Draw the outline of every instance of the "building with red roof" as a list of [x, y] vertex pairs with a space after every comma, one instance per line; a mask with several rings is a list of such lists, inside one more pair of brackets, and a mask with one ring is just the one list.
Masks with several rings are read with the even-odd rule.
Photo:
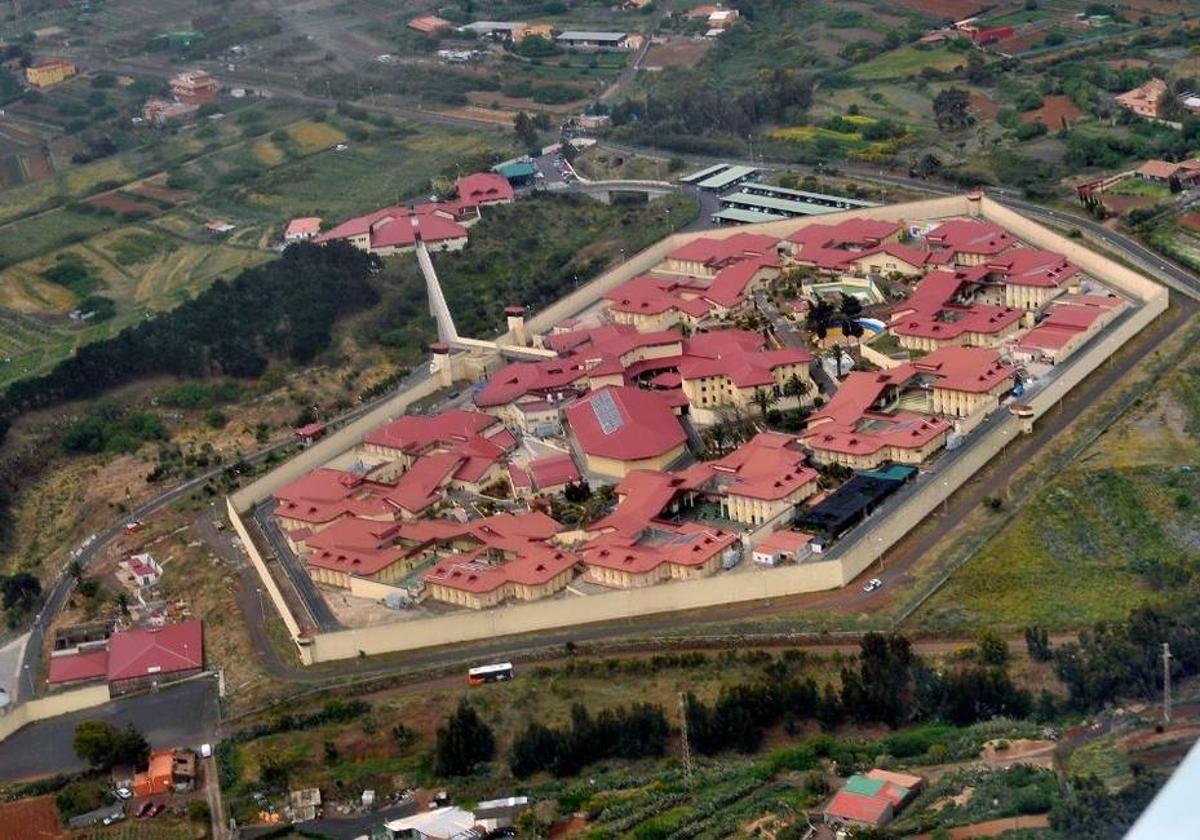
[[735, 263], [757, 258], [775, 257], [779, 239], [767, 235], [746, 233], [738, 233], [724, 238], [697, 238], [669, 253], [666, 258], [664, 271], [701, 277], [714, 277], [722, 269]]
[[178, 623], [149, 628], [135, 628], [113, 633], [109, 638], [107, 676], [111, 693], [115, 695], [158, 685], [197, 674], [203, 669], [204, 656], [202, 623], [198, 620], [190, 619]]
[[877, 827], [884, 825], [890, 821], [894, 815], [892, 804], [887, 798], [860, 794], [844, 789], [837, 792], [824, 809], [825, 823], [830, 824], [846, 824]]
[[857, 469], [871, 469], [886, 461], [910, 464], [920, 464], [944, 445], [953, 425], [947, 418], [963, 419], [996, 409], [1003, 395], [1012, 389], [1016, 375], [1015, 366], [1003, 361], [997, 351], [985, 348], [947, 347], [883, 372], [853, 372], [845, 379], [829, 403], [811, 415], [803, 439], [818, 463], [838, 463]]
[[654, 521], [632, 536], [614, 532], [597, 537], [580, 550], [587, 580], [605, 586], [624, 589], [644, 587], [667, 581], [695, 579], [712, 575], [731, 559], [729, 555], [739, 556], [739, 536], [728, 531], [690, 521], [676, 526]]
[[817, 492], [818, 471], [806, 465], [807, 456], [796, 437], [782, 433], [762, 432], [723, 458], [699, 463], [681, 473], [692, 491], [718, 501], [724, 518], [753, 525], [765, 523]]
[[323, 220], [319, 217], [299, 217], [291, 220], [284, 232], [284, 241], [289, 243], [312, 240], [320, 234], [320, 227]]
[[47, 681], [50, 686], [59, 687], [105, 678], [108, 670], [108, 650], [105, 646], [93, 649], [74, 651], [57, 655], [52, 652], [49, 664], [49, 669]]
[[799, 229], [787, 237], [782, 246], [790, 251], [790, 264], [813, 268], [828, 274], [919, 274], [927, 257], [923, 251], [900, 243], [901, 226], [897, 223], [870, 219], [851, 219], [835, 224], [812, 224]]
[[511, 449], [515, 442], [496, 418], [484, 413], [458, 409], [452, 409], [433, 416], [407, 415], [392, 421], [374, 430], [363, 439], [361, 450], [364, 454], [390, 459], [398, 459], [409, 465], [418, 457], [435, 449], [454, 448], [479, 436], [489, 440], [495, 439], [505, 449]]
[[425, 14], [412, 19], [407, 24], [408, 28], [425, 35], [433, 35], [438, 34], [452, 30], [455, 26], [452, 22], [435, 15]]
[[509, 479], [515, 496], [523, 498], [538, 494], [556, 494], [562, 492], [568, 484], [580, 481], [581, 477], [574, 460], [569, 453], [535, 459], [523, 466], [509, 464]]
[[1063, 293], [1069, 283], [1079, 275], [1079, 269], [1068, 261], [1063, 255], [1053, 252], [1023, 247], [1009, 250], [1000, 255], [985, 262], [991, 281], [1002, 284], [1004, 291], [1004, 305], [1027, 311], [1039, 311], [1054, 298]]
[[413, 250], [418, 240], [424, 242], [430, 251], [455, 251], [465, 247], [468, 235], [467, 228], [457, 220], [454, 210], [435, 204], [427, 204], [416, 208], [394, 207], [382, 209], [366, 215], [353, 218], [316, 237], [315, 242], [347, 241], [362, 250], [372, 254], [388, 255]]
[[575, 553], [545, 545], [530, 545], [517, 552], [513, 559], [497, 563], [481, 559], [483, 551], [456, 556], [445, 556], [422, 575], [422, 580], [430, 597], [443, 602], [472, 609], [482, 609], [496, 606], [508, 599], [530, 601], [548, 597], [564, 589], [573, 577], [579, 558]]
[[1013, 356], [1020, 360], [1056, 364], [1064, 360], [1112, 321], [1127, 304], [1124, 300], [1115, 296], [1087, 295], [1066, 295], [1048, 307], [1044, 318], [1034, 327], [1017, 341], [1013, 349]]
[[1161, 100], [1168, 90], [1168, 85], [1164, 80], [1156, 77], [1133, 89], [1115, 97], [1117, 104], [1139, 116], [1153, 119], [1158, 118]]
[[460, 202], [476, 206], [511, 203], [515, 195], [514, 189], [506, 178], [494, 172], [478, 172], [459, 178], [456, 183], [458, 197]]
[[929, 261], [934, 264], [964, 267], [979, 265], [995, 258], [1010, 249], [1018, 246], [1017, 240], [1003, 228], [993, 223], [967, 219], [955, 219], [940, 224], [925, 234], [925, 243], [931, 250]]
[[786, 530], [771, 532], [753, 550], [753, 559], [755, 563], [774, 567], [786, 562], [799, 563], [811, 555], [814, 536], [808, 533]]
[[1017, 331], [1023, 318], [1023, 312], [1013, 307], [978, 302], [984, 291], [984, 273], [980, 268], [954, 271], [939, 270], [931, 272], [922, 279], [908, 300], [894, 308], [888, 330], [899, 338], [900, 347], [927, 351], [949, 346], [995, 347]]
[[577, 401], [566, 410], [566, 420], [577, 444], [586, 457], [588, 469], [599, 474], [620, 477], [635, 469], [661, 469], [679, 458], [685, 452], [687, 437], [669, 401], [658, 393], [633, 387], [620, 386], [602, 388]]
[[[746, 410], [754, 406], [757, 393], [762, 390], [768, 391], [775, 403], [793, 407], [810, 399], [817, 392], [809, 371], [814, 357], [808, 351], [800, 348], [786, 348], [774, 350], [763, 350], [742, 346], [707, 357], [693, 354], [678, 366], [682, 389], [699, 422], [709, 422], [715, 419], [714, 411], [728, 406]], [[799, 389], [797, 393], [790, 392], [793, 387]]]

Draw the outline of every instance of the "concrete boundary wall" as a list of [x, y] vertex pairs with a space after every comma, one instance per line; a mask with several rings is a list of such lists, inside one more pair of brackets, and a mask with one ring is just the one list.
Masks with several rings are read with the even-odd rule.
[[[516, 635], [558, 628], [834, 589], [846, 585], [869, 567], [1019, 435], [1023, 422], [1007, 415], [984, 432], [970, 438], [966, 450], [895, 507], [872, 518], [866, 529], [834, 546], [824, 559], [773, 569], [750, 569], [732, 574], [583, 597], [565, 597], [356, 629], [341, 630], [305, 639], [300, 652], [305, 664]], [[1133, 298], [1138, 308], [1083, 352], [1064, 363], [1055, 378], [1029, 400], [1038, 418], [1165, 310], [1169, 297], [1167, 289], [1068, 238], [1048, 230], [987, 198], [955, 197], [671, 236], [647, 249], [529, 319], [528, 332], [544, 332], [554, 324], [585, 309], [617, 285], [658, 265], [670, 251], [699, 237], [723, 238], [747, 231], [783, 237], [810, 224], [829, 224], [853, 217], [898, 221], [974, 215], [998, 223], [1032, 246], [1061, 252], [1092, 276]], [[231, 517], [258, 571], [295, 638], [300, 641], [297, 627], [237, 514], [270, 495], [276, 488], [352, 447], [370, 428], [438, 388], [428, 379], [228, 499]], [[364, 585], [358, 591], [382, 598], [384, 587]]]
[[[275, 580], [247, 530], [239, 513], [234, 504], [232, 497], [227, 497], [227, 511], [232, 525], [273, 604], [283, 620], [292, 639], [299, 644], [301, 637], [301, 630], [297, 621], [288, 606]], [[301, 645], [301, 658], [306, 660], [306, 647]]]
[[0, 740], [4, 740], [28, 724], [89, 708], [94, 708], [109, 702], [111, 698], [107, 684], [98, 684], [79, 688], [32, 700], [14, 707], [6, 714], [0, 717]]

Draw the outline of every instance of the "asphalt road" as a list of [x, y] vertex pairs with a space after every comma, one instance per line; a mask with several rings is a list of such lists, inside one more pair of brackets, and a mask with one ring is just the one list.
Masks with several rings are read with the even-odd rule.
[[76, 724], [85, 720], [109, 721], [120, 728], [132, 723], [143, 733], [154, 749], [181, 745], [194, 747], [215, 741], [219, 718], [216, 680], [208, 675], [190, 681], [145, 694], [113, 701], [102, 706], [52, 718], [27, 726], [0, 743], [0, 783], [4, 783], [85, 769], [85, 765], [73, 752], [73, 737]]

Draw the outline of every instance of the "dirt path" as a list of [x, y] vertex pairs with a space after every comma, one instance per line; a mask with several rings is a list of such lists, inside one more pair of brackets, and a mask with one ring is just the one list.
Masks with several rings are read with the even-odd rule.
[[[1013, 817], [988, 821], [950, 829], [948, 835], [953, 840], [966, 840], [966, 838], [976, 838], [997, 836], [1007, 831], [1022, 829], [1039, 829], [1049, 827], [1048, 815], [1034, 815]], [[915, 840], [931, 840], [933, 834], [921, 834], [915, 836]]]

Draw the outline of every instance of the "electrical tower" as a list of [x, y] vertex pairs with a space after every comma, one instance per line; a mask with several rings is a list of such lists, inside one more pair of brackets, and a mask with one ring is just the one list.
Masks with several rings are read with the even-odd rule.
[[693, 784], [693, 768], [688, 725], [688, 701], [684, 692], [679, 692], [678, 696], [681, 719], [681, 734], [682, 756], [686, 788], [691, 791]]
[[1171, 681], [1170, 664], [1172, 657], [1168, 643], [1162, 643], [1162, 650], [1163, 674], [1163, 719], [1164, 725], [1169, 725], [1171, 718]]

